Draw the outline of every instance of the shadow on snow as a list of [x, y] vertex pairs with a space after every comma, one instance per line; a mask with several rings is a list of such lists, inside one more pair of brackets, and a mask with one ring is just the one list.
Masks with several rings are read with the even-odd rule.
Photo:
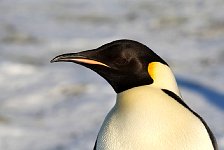
[[210, 104], [214, 105], [219, 108], [219, 109], [224, 110], [224, 94], [220, 92], [214, 90], [214, 89], [207, 87], [204, 86], [199, 83], [197, 83], [197, 82], [186, 79], [179, 77], [177, 77], [177, 82], [180, 87], [186, 88], [194, 91], [200, 94], [205, 97], [205, 98]]

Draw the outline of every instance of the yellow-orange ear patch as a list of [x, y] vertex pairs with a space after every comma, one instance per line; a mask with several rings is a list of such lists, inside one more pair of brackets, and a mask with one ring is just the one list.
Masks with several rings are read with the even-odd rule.
[[148, 68], [148, 72], [150, 76], [153, 80], [155, 80], [156, 74], [155, 70], [156, 66], [156, 62], [151, 62], [150, 64], [149, 62]]

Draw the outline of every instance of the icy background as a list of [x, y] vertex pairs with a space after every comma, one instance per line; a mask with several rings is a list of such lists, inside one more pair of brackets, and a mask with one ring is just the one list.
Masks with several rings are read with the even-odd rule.
[[139, 41], [147, 45], [166, 60], [171, 66], [177, 77], [185, 102], [189, 105], [205, 119], [216, 136], [220, 150], [224, 150], [224, 10], [224, 0], [190, 0], [186, 1], [170, 0], [164, 2], [153, 0], [119, 0], [109, 1], [97, 0], [93, 1], [83, 0], [68, 0], [64, 1], [58, 0], [0, 0], [0, 150], [81, 150], [92, 149], [99, 129], [105, 116], [115, 102], [115, 94], [110, 86], [100, 77], [96, 73], [78, 65], [70, 63], [60, 63], [50, 64], [49, 61], [56, 55], [68, 52], [74, 52], [94, 48], [116, 39], [126, 38]]

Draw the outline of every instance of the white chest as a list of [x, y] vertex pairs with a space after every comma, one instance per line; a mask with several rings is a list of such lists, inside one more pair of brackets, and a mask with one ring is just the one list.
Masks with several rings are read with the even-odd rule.
[[143, 86], [128, 90], [117, 95], [117, 103], [107, 116], [102, 126], [98, 136], [97, 145], [97, 149], [102, 150], [150, 150], [148, 149], [157, 150], [199, 150], [204, 149], [208, 150], [213, 149], [212, 144], [210, 141], [209, 136], [203, 124], [200, 120], [184, 107], [161, 90], [147, 86]]

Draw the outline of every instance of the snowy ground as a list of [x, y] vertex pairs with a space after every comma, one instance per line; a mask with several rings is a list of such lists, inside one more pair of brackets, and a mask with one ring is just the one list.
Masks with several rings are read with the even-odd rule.
[[105, 1], [69, 0], [65, 1], [55, 0], [1, 0], [0, 5], [0, 131], [0, 150], [65, 150], [92, 149], [97, 133], [106, 114], [114, 104], [115, 94], [107, 83], [95, 73], [83, 67], [69, 63], [50, 64], [49, 61], [56, 55], [67, 52], [74, 52], [87, 49], [95, 48], [105, 43], [116, 39], [125, 38], [134, 39], [146, 44], [166, 60], [172, 67], [177, 77], [185, 101], [206, 120], [217, 138], [220, 149], [224, 150], [224, 21], [224, 0], [191, 0], [185, 1], [171, 0], [164, 2], [153, 0]]

